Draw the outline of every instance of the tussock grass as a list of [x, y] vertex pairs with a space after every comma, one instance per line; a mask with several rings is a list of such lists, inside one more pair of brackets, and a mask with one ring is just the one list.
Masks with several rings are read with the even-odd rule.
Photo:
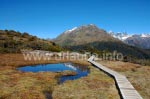
[[51, 63], [61, 62], [65, 62], [65, 60], [64, 60], [60, 61], [62, 60], [58, 61], [54, 60], [55, 59], [47, 60], [40, 60], [36, 61], [32, 60], [31, 61], [27, 60], [24, 60], [24, 58], [22, 54], [0, 54], [1, 58], [0, 56], [0, 66], [9, 66], [16, 67], [28, 65], [42, 64]]
[[[0, 61], [0, 99], [43, 99], [47, 98], [62, 99], [97, 99], [119, 99], [119, 96], [115, 86], [115, 83], [112, 78], [109, 77], [102, 72], [100, 70], [93, 67], [88, 62], [84, 61], [74, 60], [76, 61], [65, 60], [55, 61], [57, 60], [41, 61], [25, 61], [22, 54], [1, 54]], [[61, 76], [62, 75], [74, 75], [74, 72], [72, 72], [66, 71], [62, 73], [42, 72], [35, 73], [29, 72], [24, 73], [16, 70], [17, 67], [27, 65], [41, 64], [50, 63], [57, 63], [60, 62], [71, 62], [85, 66], [89, 66], [90, 72], [91, 73], [87, 76], [77, 80], [71, 81], [67, 81], [62, 84], [58, 85], [58, 83], [57, 78]]]
[[2, 73], [0, 70], [0, 94], [1, 92], [0, 97], [2, 99], [20, 99], [44, 99], [45, 97], [44, 93], [42, 92], [46, 91], [50, 93], [48, 94], [51, 94], [54, 86], [57, 85], [57, 80], [54, 78], [59, 74], [47, 72], [31, 73], [21, 73], [21, 72], [6, 68], [3, 68], [3, 69]]
[[56, 99], [118, 99], [120, 98], [116, 89], [115, 84], [115, 83], [112, 78], [109, 77], [105, 74], [104, 73], [99, 71], [99, 69], [97, 69], [91, 66], [90, 69], [90, 74], [86, 77], [84, 77], [80, 79], [72, 81], [67, 81], [64, 83], [58, 86], [55, 86], [54, 90], [52, 94], [53, 98]]
[[61, 60], [55, 60], [55, 58], [53, 58], [49, 60], [37, 60], [39, 61], [35, 60], [37, 61], [33, 60], [29, 61], [30, 60], [24, 60], [24, 58], [22, 54], [0, 54], [0, 66], [7, 66], [16, 67], [28, 65], [44, 64], [51, 63], [57, 63], [61, 62], [59, 63], [64, 62], [72, 62], [76, 64], [80, 64], [84, 66], [84, 65], [88, 66], [86, 65], [90, 65], [88, 62], [80, 60], [69, 60], [65, 59]]
[[141, 95], [143, 98], [144, 99], [149, 99], [150, 95], [149, 92], [150, 94], [150, 66], [144, 66], [137, 64], [130, 63], [128, 62], [112, 61], [100, 61], [98, 62], [105, 66], [110, 68], [126, 76], [135, 88]]

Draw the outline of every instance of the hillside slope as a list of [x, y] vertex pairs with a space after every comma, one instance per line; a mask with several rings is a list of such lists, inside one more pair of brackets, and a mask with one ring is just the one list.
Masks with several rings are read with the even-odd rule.
[[20, 52], [21, 49], [25, 49], [40, 50], [55, 51], [61, 51], [61, 49], [58, 45], [57, 46], [54, 42], [38, 38], [35, 36], [30, 35], [27, 33], [22, 33], [11, 30], [0, 30], [0, 53], [9, 53]]
[[117, 53], [122, 53], [124, 56], [136, 59], [136, 58], [139, 59], [150, 59], [150, 52], [147, 50], [145, 50], [131, 46], [129, 46], [123, 43], [119, 42], [91, 42], [93, 43], [83, 44], [85, 45], [72, 46], [68, 46], [65, 48], [72, 50], [72, 51], [87, 52], [97, 53], [101, 55], [102, 54], [111, 52], [112, 54], [115, 51], [119, 52]]

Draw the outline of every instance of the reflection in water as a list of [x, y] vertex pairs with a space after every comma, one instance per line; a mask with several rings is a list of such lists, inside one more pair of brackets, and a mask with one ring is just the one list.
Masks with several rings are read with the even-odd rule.
[[[60, 77], [59, 81], [61, 82], [59, 83], [62, 83], [67, 80], [74, 80], [88, 75], [89, 71], [87, 67], [88, 66], [83, 66], [70, 63], [66, 63], [69, 64], [69, 68], [71, 65], [71, 68], [76, 68], [76, 70], [73, 70], [78, 74], [71, 76], [64, 76]], [[65, 66], [66, 66], [66, 65], [65, 64]], [[68, 65], [67, 64], [67, 66], [68, 66]]]
[[67, 80], [74, 80], [84, 76], [87, 76], [89, 72], [88, 68], [86, 67], [88, 66], [82, 66], [70, 63], [60, 63], [56, 64], [47, 64], [43, 65], [39, 64], [41, 65], [30, 66], [26, 66], [17, 68], [17, 70], [19, 70], [25, 72], [49, 72], [47, 71], [54, 72], [61, 72], [67, 70], [73, 71], [76, 72], [76, 75], [70, 76], [61, 76], [59, 79], [59, 83], [62, 83]]
[[65, 66], [70, 68], [74, 70], [76, 70], [78, 69], [69, 63], [64, 63]]

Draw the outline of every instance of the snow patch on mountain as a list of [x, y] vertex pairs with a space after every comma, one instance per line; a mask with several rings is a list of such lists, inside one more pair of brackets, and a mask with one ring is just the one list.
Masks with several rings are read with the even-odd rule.
[[65, 31], [65, 33], [70, 33], [76, 30], [78, 27], [75, 27], [69, 30]]
[[70, 30], [67, 31], [71, 32], [77, 29], [77, 27], [75, 27]]
[[67, 30], [63, 33], [67, 34], [70, 33], [75, 33], [73, 31], [79, 30], [86, 27], [87, 28], [92, 26], [93, 27], [97, 27], [93, 24], [88, 24], [90, 25], [84, 25], [77, 27], [75, 27], [69, 30]]

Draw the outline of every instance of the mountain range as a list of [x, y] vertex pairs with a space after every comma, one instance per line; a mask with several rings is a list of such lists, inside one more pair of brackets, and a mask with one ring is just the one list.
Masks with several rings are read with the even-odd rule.
[[126, 33], [125, 32], [121, 33], [122, 32], [115, 33], [111, 31], [108, 32], [108, 33], [115, 38], [119, 39], [120, 40], [129, 45], [137, 47], [144, 49], [150, 49], [150, 34], [137, 34], [129, 35]]
[[85, 25], [73, 28], [73, 29], [65, 31], [56, 38], [54, 40], [55, 43], [61, 46], [74, 51], [81, 51], [79, 52], [86, 51], [96, 52], [100, 53], [104, 51], [111, 52], [113, 52], [115, 50], [124, 54], [124, 55], [141, 58], [150, 58], [150, 54], [146, 51], [143, 49], [136, 47], [133, 46], [123, 41], [128, 39], [132, 37], [126, 37], [126, 39], [122, 40], [116, 37], [113, 37], [116, 35], [111, 35], [111, 34], [102, 29], [100, 29], [96, 26], [92, 24], [88, 24], [90, 25]]
[[[128, 56], [140, 59], [150, 59], [150, 50], [148, 50], [142, 49], [140, 45], [139, 47], [139, 44], [143, 45], [142, 47], [145, 48], [149, 48], [149, 45], [147, 44], [149, 41], [149, 35], [133, 35], [131, 36], [127, 35], [124, 33], [112, 35], [113, 34], [109, 33], [103, 29], [101, 29], [96, 26], [92, 24], [88, 24], [90, 25], [85, 25], [73, 28], [73, 29], [65, 31], [52, 41], [50, 40], [41, 39], [35, 36], [33, 36], [27, 33], [22, 33], [12, 30], [0, 30], [0, 53], [9, 53], [20, 52], [21, 49], [43, 50], [44, 50], [57, 52], [56, 51], [70, 50], [73, 51], [83, 52], [87, 51], [95, 53], [101, 54], [104, 52], [111, 52], [115, 51], [120, 52], [126, 56]], [[142, 38], [143, 42], [140, 41]], [[120, 35], [124, 35], [125, 36], [120, 36]], [[146, 40], [146, 44], [145, 42]]]

